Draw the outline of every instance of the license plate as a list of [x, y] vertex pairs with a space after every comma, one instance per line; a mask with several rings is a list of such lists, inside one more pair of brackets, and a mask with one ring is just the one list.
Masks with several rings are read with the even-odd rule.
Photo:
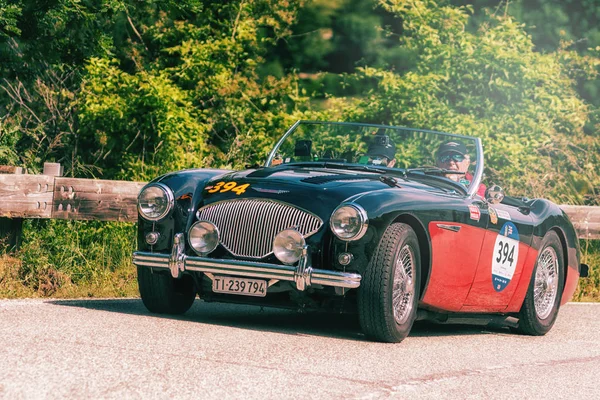
[[267, 292], [267, 282], [264, 280], [242, 278], [221, 276], [215, 276], [212, 283], [212, 292], [262, 297], [265, 297]]

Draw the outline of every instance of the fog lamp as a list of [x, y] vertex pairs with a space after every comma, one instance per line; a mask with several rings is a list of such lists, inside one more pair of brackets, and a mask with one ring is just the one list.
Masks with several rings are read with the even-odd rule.
[[290, 265], [296, 263], [301, 257], [303, 247], [305, 246], [305, 239], [301, 233], [294, 229], [287, 229], [278, 233], [275, 238], [273, 244], [273, 252], [278, 259], [285, 264]]
[[193, 250], [200, 255], [206, 255], [215, 250], [219, 243], [219, 232], [217, 227], [212, 223], [208, 221], [198, 221], [191, 226], [188, 235], [188, 242]]

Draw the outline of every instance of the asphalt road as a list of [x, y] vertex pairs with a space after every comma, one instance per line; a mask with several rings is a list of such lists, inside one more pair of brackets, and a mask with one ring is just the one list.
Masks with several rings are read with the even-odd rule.
[[546, 337], [530, 337], [513, 334], [507, 329], [475, 326], [416, 324], [411, 335], [400, 345], [366, 342], [353, 318], [318, 314], [299, 314], [290, 311], [197, 302], [184, 317], [173, 318], [149, 314], [138, 299], [107, 299], [103, 300], [0, 300], [0, 399], [65, 398], [128, 398], [263, 399], [299, 398], [306, 399], [450, 398], [547, 399], [600, 398], [600, 304], [568, 304], [561, 309], [556, 325]]

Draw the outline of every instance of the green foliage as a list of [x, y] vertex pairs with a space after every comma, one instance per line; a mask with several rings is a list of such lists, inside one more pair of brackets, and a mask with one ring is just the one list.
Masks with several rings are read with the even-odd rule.
[[[135, 47], [139, 53], [134, 54], [135, 72], [129, 73], [123, 70], [118, 60], [92, 59], [87, 66], [87, 73], [82, 82], [80, 130], [86, 141], [93, 143], [98, 150], [86, 162], [105, 162], [118, 168], [109, 174], [123, 178], [148, 179], [161, 173], [184, 168], [210, 166], [241, 166], [255, 163], [264, 158], [274, 138], [273, 133], [282, 131], [290, 121], [288, 115], [301, 100], [295, 90], [294, 77], [261, 79], [255, 70], [262, 62], [261, 54], [264, 44], [285, 32], [285, 22], [294, 15], [277, 2], [261, 1], [247, 3], [241, 2], [224, 5], [220, 3], [204, 4], [210, 11], [181, 22], [161, 15], [156, 25], [140, 30], [145, 48]], [[236, 16], [233, 21], [218, 17], [223, 14]], [[163, 55], [159, 58], [149, 57], [156, 52]], [[266, 9], [271, 14], [262, 14]]]
[[20, 4], [10, 4], [5, 0], [0, 0], [0, 37], [6, 37], [12, 34], [20, 34], [21, 32], [17, 26], [18, 18], [21, 14], [22, 10]]
[[[262, 163], [273, 143], [296, 119], [351, 120], [449, 131], [483, 138], [486, 159], [486, 183], [501, 183], [509, 194], [548, 197], [560, 203], [600, 204], [600, 142], [596, 133], [600, 126], [598, 6], [594, 0], [473, 1], [395, 0], [294, 0], [176, 1], [86, 0], [0, 1], [0, 163], [21, 166], [36, 174], [45, 161], [61, 162], [68, 176], [147, 180], [170, 170], [193, 167], [241, 167]], [[91, 270], [112, 271], [129, 260], [131, 227], [108, 224], [28, 221], [19, 279], [38, 290], [42, 281], [80, 282], [100, 280]], [[399, 166], [418, 151], [407, 147]], [[107, 255], [114, 246], [118, 254]]]
[[80, 140], [92, 144], [95, 151], [89, 151], [83, 154], [84, 163], [99, 163], [107, 166], [102, 170], [106, 175], [123, 178], [148, 180], [162, 173], [195, 165], [204, 166], [203, 160], [209, 153], [206, 143], [208, 135], [205, 126], [200, 123], [197, 109], [193, 106], [188, 94], [172, 82], [165, 73], [154, 74], [143, 72], [133, 75], [125, 73], [107, 59], [92, 59], [88, 66], [88, 77], [83, 81], [80, 109]]
[[42, 294], [52, 294], [65, 285], [89, 285], [105, 279], [107, 275], [119, 273], [124, 269], [131, 269], [131, 256], [136, 244], [136, 230], [134, 224], [51, 220], [46, 221], [34, 220], [26, 220], [23, 229], [23, 245], [20, 251], [21, 265], [18, 272], [18, 278], [24, 286]]
[[596, 240], [580, 240], [582, 255], [581, 262], [590, 266], [589, 277], [584, 279], [580, 279], [577, 290], [574, 295], [574, 301], [600, 301], [600, 267], [600, 241]]
[[[364, 80], [375, 80], [376, 86], [355, 108], [347, 109], [348, 118], [447, 131], [481, 137], [485, 145], [487, 181], [502, 184], [513, 195], [523, 194], [533, 197], [548, 197], [558, 202], [579, 203], [595, 196], [600, 183], [597, 142], [585, 134], [583, 128], [588, 118], [589, 107], [577, 95], [574, 81], [565, 64], [566, 59], [585, 64], [576, 53], [567, 51], [545, 54], [536, 53], [530, 38], [523, 30], [521, 25], [509, 17], [492, 17], [475, 34], [464, 31], [469, 18], [466, 9], [440, 5], [433, 1], [389, 0], [381, 4], [388, 10], [397, 14], [404, 22], [405, 35], [400, 43], [418, 55], [415, 69], [403, 75], [375, 68], [362, 68], [359, 73]], [[586, 68], [589, 79], [595, 76], [593, 68]]]

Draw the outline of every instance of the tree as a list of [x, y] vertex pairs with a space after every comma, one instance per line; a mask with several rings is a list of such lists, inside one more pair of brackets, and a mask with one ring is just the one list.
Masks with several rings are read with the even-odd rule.
[[440, 130], [482, 137], [485, 148], [487, 181], [502, 184], [514, 195], [522, 194], [534, 197], [549, 197], [559, 202], [579, 203], [596, 198], [599, 185], [598, 140], [584, 132], [583, 128], [589, 118], [590, 106], [579, 98], [575, 89], [576, 82], [568, 67], [576, 62], [589, 79], [596, 75], [593, 60], [583, 59], [574, 52], [564, 49], [544, 54], [535, 51], [530, 37], [519, 23], [507, 15], [489, 16], [474, 33], [465, 29], [469, 21], [468, 8], [444, 5], [432, 0], [391, 0], [380, 2], [385, 9], [395, 14], [403, 21], [405, 34], [398, 43], [417, 54], [416, 69], [402, 75], [390, 71], [367, 67], [357, 73], [363, 79], [376, 81], [376, 87], [347, 112], [349, 118]]

